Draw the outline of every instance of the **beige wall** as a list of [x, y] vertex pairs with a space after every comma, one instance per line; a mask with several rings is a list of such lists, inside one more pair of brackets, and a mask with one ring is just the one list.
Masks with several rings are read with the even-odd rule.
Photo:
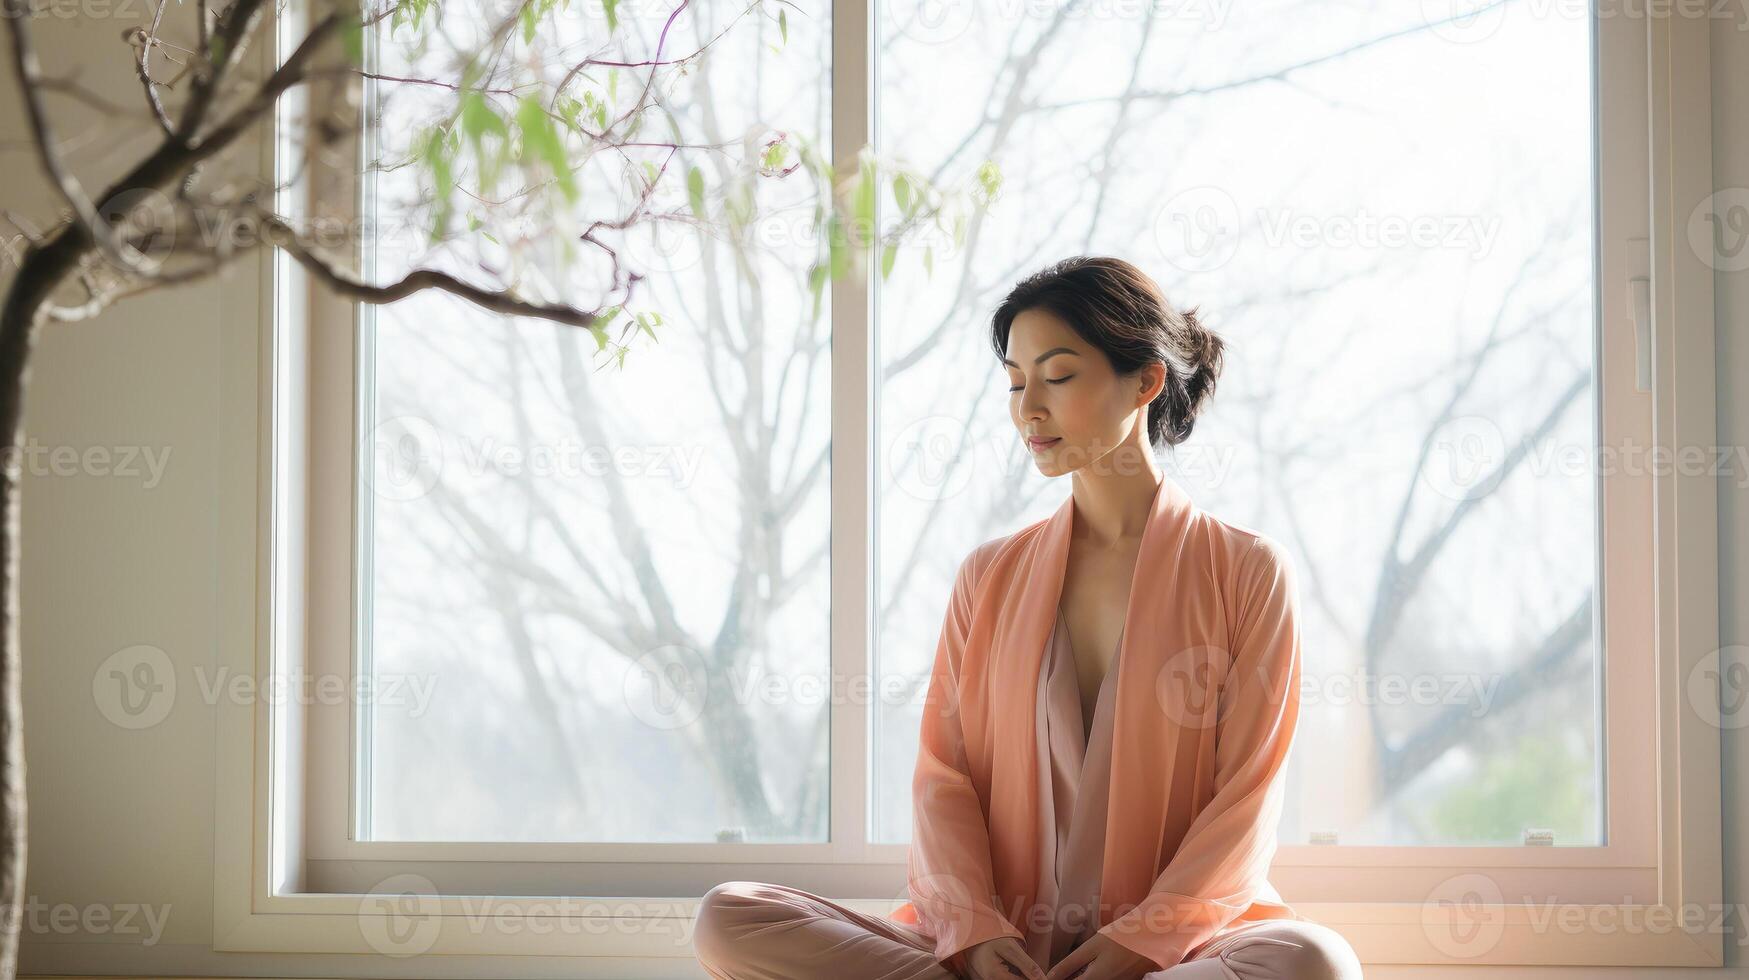
[[[213, 859], [214, 725], [211, 709], [182, 694], [169, 718], [145, 731], [129, 732], [107, 722], [93, 702], [92, 675], [104, 658], [125, 647], [146, 643], [167, 651], [183, 684], [214, 662], [219, 620], [216, 553], [242, 543], [221, 539], [217, 495], [223, 428], [254, 408], [228, 404], [217, 377], [220, 343], [254, 327], [248, 308], [223, 310], [216, 285], [140, 298], [95, 323], [51, 328], [41, 337], [30, 385], [27, 430], [43, 447], [144, 447], [166, 464], [157, 480], [140, 459], [137, 476], [32, 476], [25, 488], [23, 624], [30, 805], [29, 894], [33, 900], [21, 967], [24, 973], [166, 973], [294, 976], [465, 976], [480, 965], [458, 957], [405, 961], [329, 955], [303, 957], [216, 953], [210, 950]], [[1721, 20], [1713, 34], [1715, 186], [1749, 188], [1749, 32]], [[119, 36], [129, 17], [42, 24], [46, 66], [56, 76], [82, 65], [84, 82], [119, 99], [138, 100], [139, 89]], [[1749, 273], [1717, 278], [1719, 441], [1736, 446], [1749, 437]], [[1731, 475], [1721, 480], [1721, 643], [1749, 643], [1749, 493]], [[1724, 733], [1727, 903], [1749, 902], [1749, 776], [1749, 729]], [[11, 146], [22, 134], [22, 116], [8, 58], [0, 87], [0, 206], [41, 219], [50, 199], [33, 160]], [[1676, 970], [1471, 970], [1379, 967], [1371, 977], [1657, 977]], [[87, 173], [106, 175], [142, 146], [105, 127], [68, 150]], [[57, 925], [56, 908], [134, 910], [133, 933], [67, 934]], [[522, 976], [566, 976], [575, 964], [524, 959], [516, 963]], [[1746, 975], [1740, 948], [1727, 942], [1731, 969], [1680, 973], [1685, 977]], [[158, 919], [163, 931], [153, 947], [139, 945]], [[92, 5], [93, 10], [120, 9], [127, 0]], [[68, 135], [86, 131], [69, 121]]]

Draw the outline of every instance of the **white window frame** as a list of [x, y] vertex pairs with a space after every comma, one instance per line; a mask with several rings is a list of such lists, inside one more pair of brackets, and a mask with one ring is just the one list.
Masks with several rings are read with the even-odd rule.
[[[1602, 562], [1609, 843], [1603, 847], [1281, 847], [1271, 877], [1297, 909], [1347, 935], [1367, 964], [1720, 966], [1724, 935], [1706, 927], [1722, 908], [1720, 728], [1688, 707], [1689, 678], [1718, 646], [1716, 479], [1682, 466], [1602, 477]], [[372, 938], [409, 913], [365, 894], [323, 886], [380, 861], [382, 872], [439, 867], [458, 880], [514, 881], [529, 869], [562, 866], [562, 881], [631, 881], [627, 893], [660, 895], [664, 861], [714, 880], [782, 876], [877, 915], [903, 901], [905, 847], [865, 844], [868, 812], [863, 767], [835, 761], [867, 759], [870, 725], [865, 705], [834, 706], [831, 843], [808, 845], [423, 844], [351, 841], [345, 825], [351, 801], [349, 720], [319, 706], [266, 698], [218, 704], [214, 949], [228, 951], [384, 953]], [[256, 424], [227, 428], [220, 519], [225, 532], [220, 665], [265, 681], [350, 670], [355, 615], [351, 590], [357, 352], [354, 304], [338, 301], [282, 255], [263, 257], [257, 282], [226, 280], [226, 306], [260, 322], [220, 352], [228, 402], [257, 406]], [[1663, 11], [1598, 33], [1602, 103], [1616, 108], [1597, 119], [1606, 156], [1599, 237], [1601, 338], [1597, 358], [1598, 421], [1608, 445], [1715, 446], [1713, 270], [1687, 244], [1686, 223], [1711, 192], [1708, 18]], [[419, 951], [438, 954], [583, 956], [573, 976], [697, 975], [688, 941], [698, 896], [572, 899], [486, 888], [473, 895], [434, 895], [418, 903]], [[867, 527], [871, 491], [872, 295], [851, 276], [830, 284], [833, 321], [832, 517], [835, 527]], [[833, 149], [840, 173], [850, 175], [871, 132], [870, 0], [836, 0], [833, 14]], [[834, 672], [860, 675], [867, 652], [871, 533], [833, 535], [831, 653]], [[1562, 895], [1563, 906], [1487, 905], [1485, 926], [1499, 936], [1474, 955], [1454, 955], [1429, 923], [1439, 882], [1483, 870], [1508, 894]], [[314, 85], [292, 89], [278, 128], [257, 146], [264, 178], [284, 172], [300, 104], [326, 96]], [[1628, 281], [1650, 279], [1652, 392], [1628, 394], [1639, 358]], [[281, 206], [297, 215], [306, 200], [355, 200], [357, 175], [314, 172]], [[1343, 900], [1344, 881], [1386, 882], [1429, 899], [1387, 902]], [[282, 48], [309, 23], [304, 0], [293, 0], [276, 25]], [[1691, 915], [1706, 909], [1698, 931], [1623, 925]], [[254, 55], [269, 70], [280, 55], [265, 44]], [[1616, 186], [1645, 188], [1645, 209]], [[1604, 928], [1569, 929], [1571, 915]]]

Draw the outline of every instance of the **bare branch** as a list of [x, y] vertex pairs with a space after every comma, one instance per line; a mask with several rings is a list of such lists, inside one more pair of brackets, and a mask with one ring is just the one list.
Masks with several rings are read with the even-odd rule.
[[[1559, 673], [1590, 662], [1575, 656], [1586, 648], [1593, 631], [1593, 595], [1590, 591], [1542, 641], [1521, 666], [1502, 677], [1488, 710], [1498, 718], [1529, 697], [1556, 688]], [[1387, 798], [1411, 785], [1411, 775], [1425, 770], [1452, 748], [1472, 736], [1472, 703], [1450, 702], [1438, 709], [1433, 720], [1395, 747], [1386, 747], [1380, 762], [1380, 788]]]
[[519, 298], [509, 291], [489, 289], [465, 282], [445, 272], [431, 269], [415, 269], [394, 282], [380, 286], [366, 283], [332, 265], [303, 244], [302, 235], [281, 217], [257, 206], [253, 210], [262, 223], [265, 239], [284, 249], [308, 271], [340, 295], [379, 305], [392, 303], [426, 289], [438, 289], [466, 299], [487, 310], [505, 315], [538, 318], [579, 327], [591, 327], [599, 317], [598, 311], [585, 311], [569, 305], [539, 303]]
[[102, 217], [80, 183], [61, 159], [42, 94], [43, 77], [31, 36], [29, 0], [4, 0], [4, 15], [11, 29], [15, 71], [25, 103], [40, 162], [91, 238], [118, 265], [135, 272], [149, 274], [149, 270], [140, 255], [118, 243], [108, 222]]
[[[176, 140], [186, 146], [192, 146], [199, 129], [218, 94], [225, 75], [237, 61], [248, 37], [261, 13], [266, 0], [236, 0], [219, 19], [218, 32], [198, 54], [200, 60], [191, 94], [176, 128]], [[326, 20], [336, 19], [337, 15], [331, 14]], [[219, 56], [217, 62], [212, 61], [215, 53]]]
[[[194, 156], [190, 163], [209, 157], [231, 143], [244, 131], [271, 112], [280, 97], [293, 86], [306, 80], [311, 62], [321, 47], [340, 27], [342, 22], [338, 14], [330, 14], [316, 24], [293, 52], [246, 104], [221, 123], [209, 134], [192, 145], [190, 151]], [[182, 138], [187, 139], [192, 134], [184, 133]]]
[[1177, 89], [1140, 90], [1123, 96], [1098, 96], [1039, 105], [1041, 109], [1051, 110], [1119, 101], [1155, 101], [1170, 102], [1189, 96], [1204, 96], [1251, 86], [1264, 81], [1287, 81], [1290, 74], [1321, 65], [1342, 60], [1368, 48], [1377, 46], [1407, 35], [1420, 33], [1442, 25], [1472, 18], [1487, 10], [1503, 4], [1507, 0], [1494, 0], [1482, 6], [1465, 10], [1442, 20], [1425, 22], [1376, 36], [1354, 44], [1266, 72], [1207, 86], [1194, 86]]
[[107, 116], [124, 117], [133, 114], [129, 108], [106, 98], [76, 81], [71, 75], [59, 78], [43, 78], [40, 84], [45, 91], [59, 92], [72, 98]]
[[[158, 43], [158, 36], [164, 12], [169, 0], [158, 0], [154, 9], [150, 28], [145, 30], [135, 29], [130, 40], [136, 44], [136, 70], [144, 88], [146, 99], [163, 132], [168, 136], [175, 136], [175, 128], [159, 97], [157, 89], [158, 84], [151, 74], [151, 62], [152, 50]], [[207, 50], [203, 43], [201, 51]]]

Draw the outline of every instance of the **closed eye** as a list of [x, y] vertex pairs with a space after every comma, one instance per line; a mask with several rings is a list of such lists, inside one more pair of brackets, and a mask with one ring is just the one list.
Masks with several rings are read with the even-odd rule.
[[[1070, 375], [1062, 378], [1054, 379], [1046, 379], [1047, 382], [1053, 384], [1061, 384], [1075, 377], [1075, 375]], [[1012, 386], [1008, 389], [1011, 392], [1022, 390], [1023, 386]]]

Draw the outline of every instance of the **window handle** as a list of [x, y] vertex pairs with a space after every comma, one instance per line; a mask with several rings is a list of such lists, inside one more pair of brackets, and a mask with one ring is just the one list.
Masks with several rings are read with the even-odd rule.
[[1652, 391], [1652, 368], [1653, 344], [1651, 302], [1651, 256], [1648, 238], [1635, 236], [1627, 239], [1626, 259], [1628, 276], [1628, 313], [1634, 330], [1636, 350], [1636, 390], [1648, 392]]
[[1628, 280], [1630, 312], [1635, 331], [1637, 358], [1637, 390], [1642, 391], [1652, 391], [1650, 280], [1645, 276], [1635, 276]]

